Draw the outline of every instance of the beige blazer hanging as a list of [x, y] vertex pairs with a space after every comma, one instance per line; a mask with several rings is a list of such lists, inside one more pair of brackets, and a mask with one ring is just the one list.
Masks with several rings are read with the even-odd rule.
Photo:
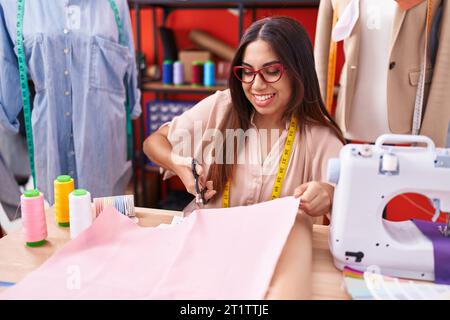
[[[424, 51], [427, 9], [427, 0], [406, 11], [398, 7], [395, 14], [391, 39], [389, 58], [390, 63], [386, 67], [388, 73], [387, 86], [388, 123], [392, 133], [407, 134], [411, 133], [416, 96]], [[420, 134], [426, 135], [432, 138], [437, 146], [444, 146], [450, 118], [450, 6], [448, 1], [442, 0], [433, 0], [431, 8], [431, 23], [435, 19], [438, 6], [442, 5], [442, 17], [439, 31], [437, 35], [439, 42], [435, 63], [433, 68], [428, 57], [426, 66], [422, 116]], [[316, 68], [323, 98], [327, 102], [327, 88], [329, 57], [333, 18], [333, 13], [339, 18], [351, 0], [321, 0], [318, 15], [315, 44], [315, 52]], [[350, 34], [344, 41], [345, 62], [341, 72], [339, 93], [337, 103], [335, 117], [341, 129], [345, 131], [349, 120], [357, 75], [360, 33], [359, 21], [356, 21]]]

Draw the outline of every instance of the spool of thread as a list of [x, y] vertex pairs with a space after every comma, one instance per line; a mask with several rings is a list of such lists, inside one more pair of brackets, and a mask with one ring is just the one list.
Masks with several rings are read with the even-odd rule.
[[203, 67], [202, 63], [198, 61], [194, 61], [192, 64], [192, 85], [197, 86], [198, 86], [202, 85], [203, 79]]
[[22, 221], [24, 238], [27, 246], [32, 247], [36, 247], [45, 244], [47, 235], [47, 227], [45, 213], [43, 194], [36, 189], [24, 191], [20, 198], [21, 202]]
[[225, 85], [226, 85], [228, 81], [228, 77], [231, 69], [231, 63], [226, 61], [220, 61], [217, 63], [216, 76], [215, 74], [216, 78], [215, 80], [216, 84]]
[[176, 61], [173, 65], [173, 83], [176, 85], [180, 85], [184, 83], [184, 68], [183, 63], [179, 62], [181, 61]]
[[163, 64], [162, 76], [163, 78], [163, 84], [172, 84], [173, 82], [173, 64], [171, 60], [165, 60]]
[[208, 61], [204, 64], [203, 73], [203, 82], [204, 86], [214, 86], [215, 84], [215, 66], [213, 62], [212, 61]]
[[54, 191], [55, 201], [54, 208], [56, 217], [56, 221], [60, 227], [70, 227], [69, 210], [69, 195], [74, 189], [74, 180], [70, 176], [66, 175], [62, 175], [57, 177], [57, 178], [54, 182]]
[[145, 72], [146, 76], [150, 78], [152, 80], [160, 80], [161, 78], [161, 68], [157, 65], [152, 65], [148, 67], [147, 67]]
[[388, 153], [384, 153], [382, 159], [382, 170], [386, 172], [396, 172], [398, 167], [398, 159], [396, 155], [394, 154]]
[[83, 189], [77, 189], [69, 194], [70, 225], [70, 233], [71, 239], [75, 238], [86, 229], [91, 226], [93, 219], [93, 215], [91, 203], [91, 196], [89, 192]]

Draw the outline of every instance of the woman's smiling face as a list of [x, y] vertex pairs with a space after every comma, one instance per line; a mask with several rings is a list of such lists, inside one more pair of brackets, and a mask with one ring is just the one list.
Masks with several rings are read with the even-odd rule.
[[264, 70], [264, 74], [270, 74], [275, 77], [278, 72], [282, 72], [281, 77], [278, 81], [271, 83], [264, 81], [260, 74], [256, 75], [253, 83], [242, 83], [242, 87], [247, 98], [251, 103], [259, 115], [265, 118], [270, 116], [276, 122], [281, 120], [284, 111], [288, 103], [291, 98], [292, 92], [291, 82], [287, 74], [276, 67], [281, 62], [270, 45], [265, 41], [259, 39], [247, 45], [243, 55], [242, 65], [257, 70], [269, 66], [274, 66], [273, 68], [268, 68]]

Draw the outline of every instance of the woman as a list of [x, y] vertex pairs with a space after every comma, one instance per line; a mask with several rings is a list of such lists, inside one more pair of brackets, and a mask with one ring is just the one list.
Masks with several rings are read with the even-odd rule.
[[148, 137], [144, 143], [144, 150], [150, 159], [166, 170], [165, 178], [174, 173], [179, 176], [189, 192], [195, 195], [195, 182], [191, 167], [193, 157], [201, 164], [196, 167], [201, 179], [200, 189], [206, 188], [205, 200], [209, 201], [205, 206], [211, 208], [248, 205], [269, 200], [273, 198], [294, 195], [301, 198], [300, 213], [281, 256], [267, 298], [293, 298], [308, 297], [311, 262], [311, 228], [309, 216], [320, 217], [330, 212], [334, 187], [324, 182], [328, 158], [337, 156], [343, 142], [342, 133], [326, 111], [320, 96], [319, 86], [314, 67], [313, 50], [306, 32], [295, 20], [285, 17], [274, 17], [256, 21], [245, 33], [232, 62], [233, 70], [229, 78], [229, 90], [218, 92], [210, 96]]
[[[302, 210], [312, 216], [320, 216], [329, 212], [331, 205], [332, 186], [322, 182], [325, 178], [326, 159], [337, 155], [343, 140], [340, 130], [325, 110], [319, 91], [310, 42], [305, 31], [295, 20], [281, 17], [260, 20], [253, 24], [243, 37], [232, 64], [235, 68], [229, 79], [230, 90], [219, 92], [205, 99], [183, 115], [174, 119], [171, 123], [162, 127], [144, 142], [145, 153], [155, 162], [179, 176], [189, 192], [195, 195], [194, 178], [191, 169], [191, 156], [198, 160], [208, 153], [205, 147], [210, 139], [203, 133], [202, 145], [190, 144], [196, 148], [188, 158], [173, 154], [173, 146], [179, 147], [186, 137], [184, 133], [188, 132], [193, 143], [195, 124], [204, 132], [208, 129], [217, 129], [221, 132], [240, 129], [244, 130], [255, 129], [260, 133], [256, 140], [261, 143], [250, 145], [251, 139], [247, 139], [245, 147], [261, 155], [264, 159], [255, 165], [251, 163], [238, 164], [234, 163], [222, 164], [217, 161], [205, 161], [205, 167], [196, 166], [201, 177], [207, 177], [205, 198], [210, 201], [205, 207], [222, 207], [221, 197], [226, 181], [230, 181], [230, 206], [244, 205], [269, 200], [279, 164], [280, 154], [275, 152], [261, 152], [274, 148], [283, 149], [292, 115], [296, 117], [299, 123], [282, 187], [281, 196], [302, 195]], [[283, 131], [279, 139], [271, 139], [260, 135], [272, 129]], [[268, 146], [261, 145], [262, 140], [267, 140]], [[254, 171], [255, 167], [262, 167], [259, 173]], [[266, 162], [273, 167], [266, 169]], [[275, 154], [279, 159], [272, 159]]]

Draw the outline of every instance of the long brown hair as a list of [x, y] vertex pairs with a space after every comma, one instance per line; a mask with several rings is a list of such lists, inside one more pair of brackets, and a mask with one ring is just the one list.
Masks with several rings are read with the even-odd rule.
[[[294, 19], [287, 17], [268, 17], [255, 22], [245, 31], [231, 65], [238, 66], [242, 64], [243, 55], [247, 46], [257, 40], [262, 40], [268, 43], [273, 49], [290, 76], [293, 94], [284, 111], [283, 118], [287, 121], [293, 113], [297, 117], [300, 131], [301, 132], [307, 124], [322, 125], [330, 128], [343, 143], [344, 141], [342, 133], [338, 126], [327, 111], [321, 97], [315, 66], [312, 45], [304, 28]], [[228, 83], [230, 90], [232, 102], [232, 108], [228, 121], [225, 121], [220, 129], [223, 134], [226, 129], [241, 129], [245, 130], [249, 128], [251, 115], [254, 108], [246, 97], [242, 87], [242, 83], [230, 72]], [[213, 163], [209, 171], [208, 180], [212, 180], [214, 188], [218, 195], [222, 194], [226, 182], [232, 180], [234, 169], [234, 164], [230, 164], [224, 163]], [[225, 140], [223, 144], [224, 156], [227, 152]]]

